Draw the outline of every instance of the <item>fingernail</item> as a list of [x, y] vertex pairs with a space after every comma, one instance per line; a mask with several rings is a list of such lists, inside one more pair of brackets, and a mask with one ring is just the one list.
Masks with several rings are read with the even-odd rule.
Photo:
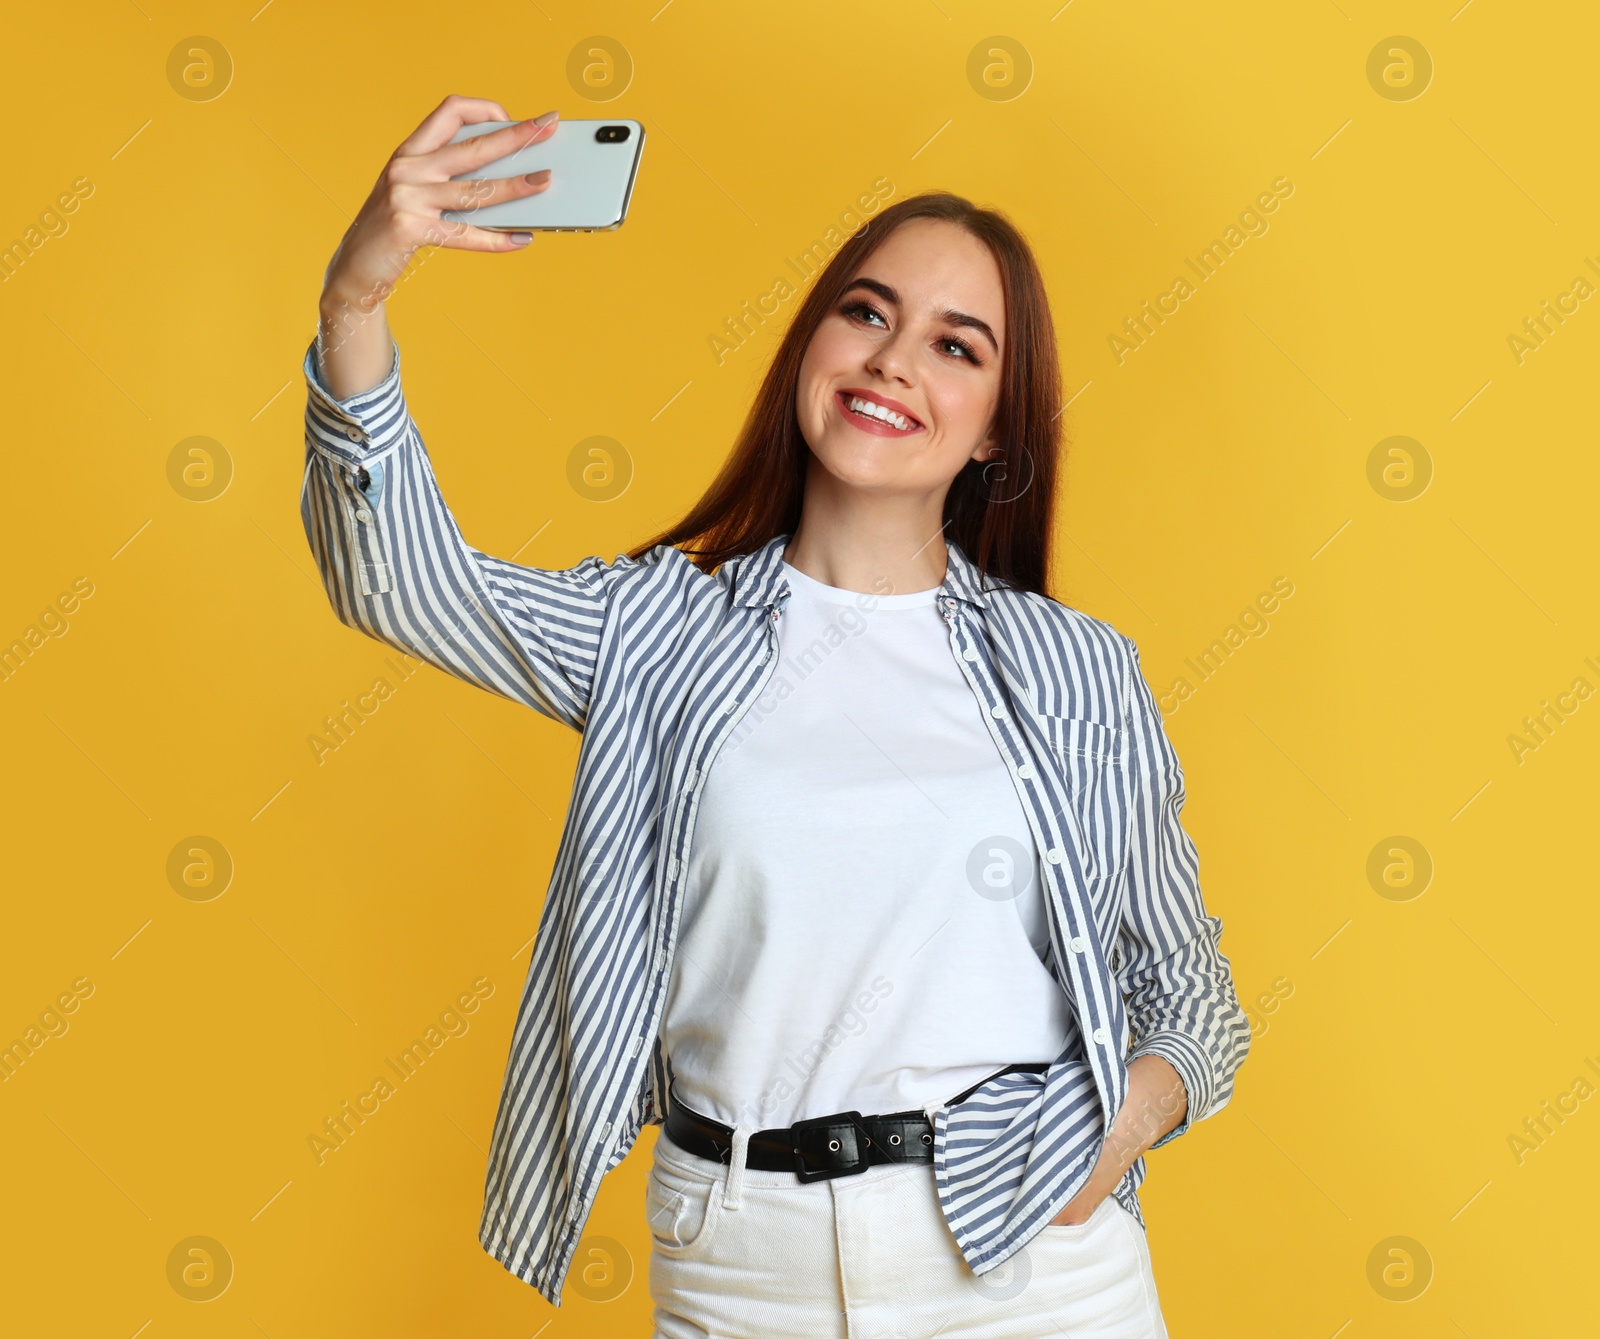
[[541, 128], [557, 120], [560, 113], [556, 110], [551, 110], [538, 117], [533, 119], [533, 125], [537, 128]]
[[522, 231], [510, 233], [512, 244], [516, 246], [525, 246], [531, 242], [533, 235], [531, 232]]
[[526, 180], [531, 184], [539, 184], [550, 177], [550, 169], [541, 169], [524, 175]]

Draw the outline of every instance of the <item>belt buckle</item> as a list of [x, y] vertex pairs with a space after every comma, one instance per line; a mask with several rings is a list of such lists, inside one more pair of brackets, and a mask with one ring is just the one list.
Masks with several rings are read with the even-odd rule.
[[[861, 1112], [853, 1110], [826, 1116], [797, 1121], [790, 1127], [796, 1174], [801, 1182], [806, 1183], [864, 1172], [870, 1164]], [[811, 1167], [806, 1163], [808, 1136], [820, 1136], [820, 1152], [825, 1158], [853, 1152], [855, 1160], [851, 1164], [840, 1167], [829, 1166]]]

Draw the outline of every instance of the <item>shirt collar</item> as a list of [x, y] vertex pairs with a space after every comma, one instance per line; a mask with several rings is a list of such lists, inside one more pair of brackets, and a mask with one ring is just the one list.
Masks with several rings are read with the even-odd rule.
[[[776, 603], [787, 584], [783, 574], [783, 554], [791, 536], [787, 533], [778, 535], [750, 553], [733, 557], [725, 562], [724, 569], [731, 588], [733, 604], [743, 606], [766, 606]], [[984, 587], [984, 575], [954, 542], [947, 539], [947, 572], [940, 590], [981, 609], [987, 608], [987, 592], [1000, 588], [998, 584]]]

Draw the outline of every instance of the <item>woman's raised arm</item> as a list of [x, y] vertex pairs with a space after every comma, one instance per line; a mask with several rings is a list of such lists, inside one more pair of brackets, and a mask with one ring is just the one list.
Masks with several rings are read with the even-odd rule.
[[461, 211], [539, 193], [548, 188], [549, 170], [509, 178], [450, 180], [551, 135], [558, 117], [556, 111], [454, 144], [449, 139], [465, 125], [510, 118], [498, 102], [451, 95], [396, 149], [335, 252], [326, 271], [320, 300], [319, 349], [321, 372], [332, 396], [340, 400], [375, 387], [391, 370], [391, 341], [383, 305], [418, 249], [429, 245], [488, 252], [520, 250], [531, 238], [531, 232], [505, 233], [442, 219], [443, 210]]
[[494, 181], [448, 180], [548, 134], [556, 114], [449, 145], [450, 136], [464, 124], [509, 118], [497, 102], [450, 97], [397, 149], [331, 261], [324, 281], [318, 336], [306, 353], [305, 472], [300, 502], [303, 524], [332, 606], [341, 621], [444, 670], [582, 729], [611, 586], [637, 563], [624, 557], [611, 564], [594, 557], [564, 571], [527, 568], [489, 556], [467, 544], [443, 498], [402, 390], [399, 351], [389, 333], [383, 304], [415, 251], [426, 244], [492, 252], [519, 249], [516, 236], [443, 221], [441, 213], [542, 191], [548, 172]]

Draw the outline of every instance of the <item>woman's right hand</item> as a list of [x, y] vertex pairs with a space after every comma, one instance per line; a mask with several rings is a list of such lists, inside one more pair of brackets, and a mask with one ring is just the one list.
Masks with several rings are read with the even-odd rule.
[[393, 355], [383, 304], [401, 278], [415, 252], [426, 245], [487, 252], [520, 250], [531, 238], [531, 233], [506, 233], [443, 219], [444, 210], [465, 210], [539, 193], [549, 187], [549, 170], [494, 180], [455, 177], [546, 138], [555, 131], [556, 111], [456, 143], [449, 140], [464, 125], [511, 118], [497, 101], [449, 95], [395, 151], [338, 247], [326, 271], [320, 303], [319, 356], [324, 382], [337, 400], [376, 386], [389, 374]]

